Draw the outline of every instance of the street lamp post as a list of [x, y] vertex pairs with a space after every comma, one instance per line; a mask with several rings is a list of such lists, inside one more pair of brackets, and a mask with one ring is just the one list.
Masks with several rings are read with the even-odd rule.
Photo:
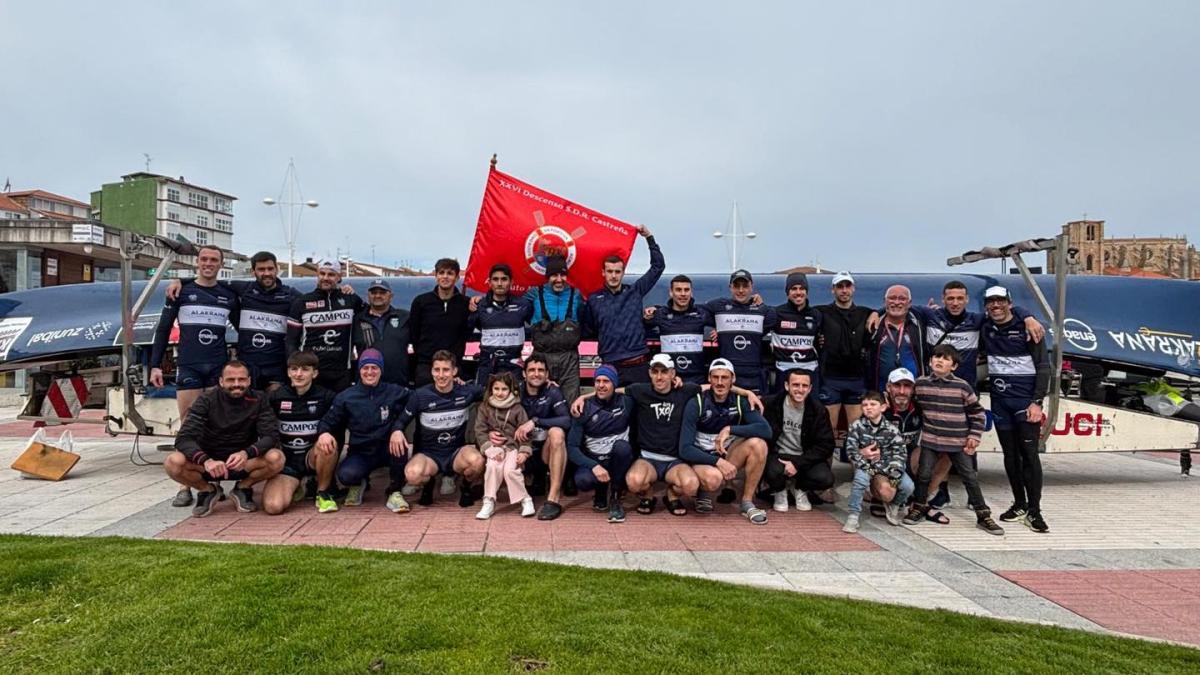
[[754, 232], [744, 232], [741, 223], [739, 215], [737, 202], [735, 201], [733, 205], [727, 232], [715, 231], [712, 236], [717, 239], [728, 238], [731, 244], [731, 252], [730, 257], [731, 271], [735, 271], [740, 268], [739, 249], [739, 239], [755, 239], [758, 235]]
[[289, 158], [289, 164], [285, 174], [284, 181], [278, 198], [267, 197], [262, 200], [263, 204], [269, 206], [278, 206], [288, 248], [289, 253], [288, 262], [288, 277], [292, 278], [298, 230], [304, 208], [315, 208], [319, 206], [318, 202], [314, 200], [304, 201], [295, 169], [293, 158]]

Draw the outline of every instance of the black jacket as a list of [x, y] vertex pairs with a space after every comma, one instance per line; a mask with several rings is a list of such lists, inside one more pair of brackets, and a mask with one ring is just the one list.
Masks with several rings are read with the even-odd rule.
[[[801, 442], [804, 458], [824, 461], [833, 455], [834, 447], [834, 434], [827, 410], [817, 399], [815, 393], [811, 393], [805, 398], [804, 413], [801, 428]], [[764, 416], [771, 427], [770, 452], [771, 457], [777, 456], [777, 445], [783, 429], [783, 407], [786, 403], [787, 393], [782, 393], [767, 397], [764, 401]]]
[[864, 375], [865, 351], [869, 338], [866, 329], [866, 322], [871, 312], [868, 308], [855, 305], [848, 310], [843, 310], [834, 303], [815, 307], [823, 316], [821, 335], [823, 342], [820, 349], [821, 371], [823, 376], [848, 379], [862, 379]]
[[[408, 348], [410, 343], [409, 312], [391, 306], [382, 317], [382, 322], [372, 321], [369, 306], [365, 308], [355, 316], [353, 343], [359, 355], [367, 348], [373, 348], [382, 352], [384, 359], [383, 381], [408, 386], [410, 374]], [[376, 327], [376, 323], [381, 323], [382, 329]]]
[[249, 459], [256, 458], [279, 445], [277, 420], [265, 394], [250, 389], [240, 398], [233, 398], [218, 387], [200, 395], [190, 409], [175, 439], [175, 446], [190, 462], [202, 465], [208, 458], [223, 461], [236, 452], [245, 450]]
[[416, 296], [412, 302], [409, 319], [409, 333], [416, 364], [429, 364], [435, 352], [442, 349], [452, 352], [461, 364], [468, 335], [469, 299], [455, 288], [455, 293], [449, 300], [443, 301], [434, 290]]

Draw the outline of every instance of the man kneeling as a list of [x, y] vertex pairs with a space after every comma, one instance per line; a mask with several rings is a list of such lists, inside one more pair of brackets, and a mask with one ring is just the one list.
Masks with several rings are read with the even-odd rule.
[[277, 449], [278, 435], [276, 419], [264, 394], [250, 390], [250, 370], [244, 363], [232, 359], [222, 367], [218, 388], [204, 392], [191, 407], [175, 440], [176, 449], [163, 463], [168, 476], [177, 482], [197, 490], [197, 498], [192, 512], [195, 517], [208, 516], [216, 500], [224, 496], [219, 482], [223, 480], [238, 481], [230, 494], [237, 509], [243, 513], [257, 510], [250, 487], [277, 474], [285, 465], [284, 455]]
[[593, 510], [599, 512], [607, 510], [609, 523], [624, 523], [625, 514], [621, 500], [624, 490], [626, 475], [633, 460], [633, 451], [629, 441], [629, 427], [633, 412], [633, 403], [626, 395], [615, 393], [620, 381], [616, 369], [604, 363], [594, 373], [594, 395], [585, 402], [582, 413], [574, 419], [567, 442], [570, 459], [578, 467], [574, 476], [576, 485], [580, 491], [594, 490]]
[[281, 473], [267, 481], [263, 489], [264, 510], [271, 515], [281, 514], [293, 501], [300, 501], [305, 495], [304, 481], [316, 478], [316, 505], [318, 512], [325, 513], [338, 510], [332, 492], [332, 482], [340, 451], [340, 446], [316, 448], [320, 422], [333, 404], [335, 393], [316, 384], [319, 358], [311, 352], [295, 352], [287, 359], [287, 375], [289, 382], [270, 393], [268, 397], [279, 424], [280, 449], [285, 455], [286, 463]]
[[692, 466], [701, 485], [695, 501], [697, 512], [704, 513], [713, 511], [713, 496], [725, 482], [731, 482], [740, 470], [745, 472], [745, 480], [741, 502], [741, 513], [754, 524], [767, 524], [767, 513], [754, 504], [754, 496], [762, 476], [767, 456], [767, 441], [771, 435], [771, 427], [761, 413], [751, 409], [747, 398], [731, 393], [735, 377], [734, 366], [728, 359], [718, 358], [708, 367], [709, 390], [698, 395], [686, 404], [680, 435], [679, 456]]

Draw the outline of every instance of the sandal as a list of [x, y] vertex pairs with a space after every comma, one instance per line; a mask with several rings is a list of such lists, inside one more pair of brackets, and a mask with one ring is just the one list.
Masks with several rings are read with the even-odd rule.
[[687, 514], [687, 510], [681, 499], [669, 499], [664, 496], [663, 499], [666, 509], [674, 516], [684, 516]]
[[697, 496], [694, 501], [695, 505], [695, 511], [698, 513], [711, 513], [714, 509], [713, 499], [709, 496]]
[[942, 525], [950, 524], [950, 520], [940, 510], [932, 509], [923, 516], [927, 521]]
[[649, 515], [654, 512], [656, 501], [653, 497], [648, 497], [640, 499], [640, 500], [636, 508], [637, 513], [644, 515]]
[[760, 525], [767, 525], [768, 519], [766, 511], [758, 507], [754, 507], [742, 512], [743, 514], [752, 524]]

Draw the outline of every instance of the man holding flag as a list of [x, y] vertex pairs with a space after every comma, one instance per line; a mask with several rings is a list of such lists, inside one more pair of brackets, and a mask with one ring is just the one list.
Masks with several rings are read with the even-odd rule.
[[605, 287], [589, 296], [583, 312], [584, 327], [598, 337], [598, 353], [604, 363], [612, 364], [617, 370], [620, 381], [625, 383], [648, 382], [647, 364], [649, 357], [643, 320], [644, 298], [653, 288], [665, 269], [664, 257], [650, 230], [644, 225], [639, 225], [636, 230], [647, 242], [650, 253], [650, 269], [632, 285], [624, 284], [625, 262], [615, 254], [604, 259], [603, 268]]

